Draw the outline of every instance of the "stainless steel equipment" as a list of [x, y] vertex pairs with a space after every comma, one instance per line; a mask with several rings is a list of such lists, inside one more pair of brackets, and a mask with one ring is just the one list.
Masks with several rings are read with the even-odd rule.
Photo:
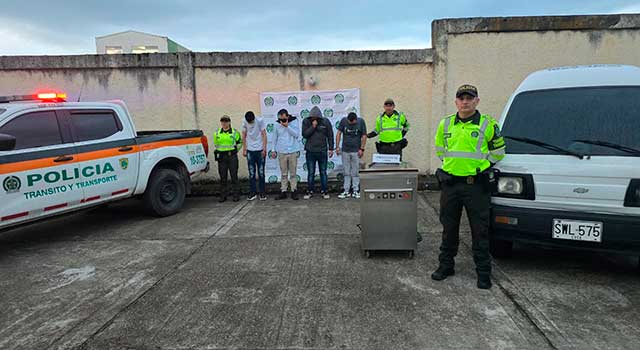
[[366, 257], [370, 257], [372, 251], [381, 250], [404, 250], [408, 252], [410, 258], [412, 258], [417, 247], [417, 195], [418, 169], [410, 168], [396, 164], [374, 164], [368, 169], [360, 170], [361, 208], [360, 222], [361, 226], [361, 239], [362, 249]]

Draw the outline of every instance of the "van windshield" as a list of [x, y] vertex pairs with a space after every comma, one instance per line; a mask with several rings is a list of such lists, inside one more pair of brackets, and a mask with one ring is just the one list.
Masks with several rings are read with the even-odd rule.
[[[585, 155], [618, 156], [635, 156], [628, 149], [640, 150], [640, 86], [622, 87], [607, 87], [570, 88], [524, 92], [516, 96], [507, 114], [502, 130], [503, 135], [537, 140]], [[506, 151], [510, 154], [558, 154], [557, 152], [533, 144], [506, 138]], [[611, 147], [611, 144], [622, 147]]]

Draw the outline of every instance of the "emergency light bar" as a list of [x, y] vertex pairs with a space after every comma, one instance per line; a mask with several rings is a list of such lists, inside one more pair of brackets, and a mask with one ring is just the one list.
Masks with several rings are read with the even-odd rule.
[[5, 103], [21, 101], [34, 101], [59, 102], [65, 102], [67, 98], [66, 93], [48, 92], [40, 93], [29, 95], [0, 96], [0, 103]]

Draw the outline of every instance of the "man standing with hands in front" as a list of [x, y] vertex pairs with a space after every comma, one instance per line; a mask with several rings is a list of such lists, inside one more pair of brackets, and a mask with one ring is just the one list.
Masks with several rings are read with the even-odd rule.
[[[356, 113], [350, 112], [347, 117], [342, 119], [339, 124], [336, 139], [336, 154], [342, 155], [342, 161], [344, 169], [344, 182], [343, 187], [344, 191], [337, 197], [343, 199], [350, 197], [360, 199], [359, 175], [360, 159], [363, 155], [366, 143], [367, 135], [365, 120], [357, 117]], [[342, 149], [340, 146], [342, 140]], [[352, 191], [350, 195], [350, 188]]]
[[329, 200], [327, 172], [328, 158], [333, 157], [334, 145], [334, 138], [332, 126], [329, 120], [323, 117], [320, 109], [315, 105], [311, 110], [309, 116], [303, 120], [302, 129], [302, 135], [306, 140], [305, 146], [306, 154], [306, 162], [308, 174], [308, 189], [303, 198], [308, 199], [312, 198], [315, 188], [315, 183], [314, 185], [316, 162], [318, 164], [320, 175], [322, 197]]
[[[250, 193], [247, 200], [251, 201], [256, 199], [259, 194], [260, 200], [266, 200], [265, 185], [265, 164], [267, 144], [266, 126], [262, 118], [257, 118], [252, 111], [247, 111], [242, 126], [243, 156], [247, 158], [249, 178], [250, 182]], [[258, 175], [259, 183], [256, 185], [256, 172]]]

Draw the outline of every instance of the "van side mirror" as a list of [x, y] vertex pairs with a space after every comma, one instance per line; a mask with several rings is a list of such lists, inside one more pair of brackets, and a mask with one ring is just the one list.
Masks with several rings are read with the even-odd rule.
[[15, 149], [16, 142], [16, 138], [13, 136], [5, 134], [0, 134], [0, 151], [10, 151]]

